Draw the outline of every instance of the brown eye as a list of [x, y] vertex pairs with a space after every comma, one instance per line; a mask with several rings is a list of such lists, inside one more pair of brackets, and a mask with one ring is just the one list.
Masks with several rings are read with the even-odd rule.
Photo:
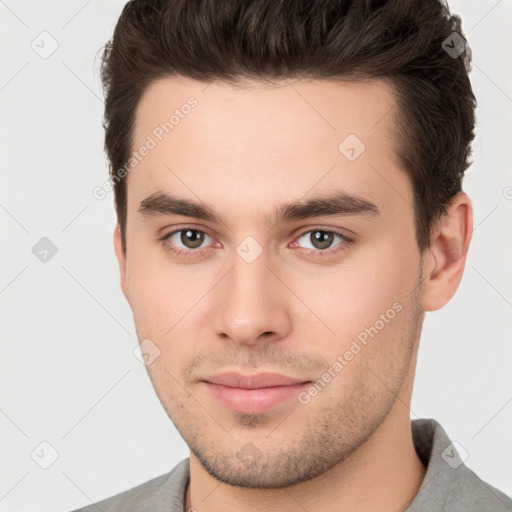
[[189, 228], [185, 228], [183, 229], [177, 230], [170, 233], [163, 238], [167, 249], [172, 251], [183, 252], [183, 253], [188, 252], [195, 254], [201, 250], [206, 238], [212, 238], [203, 231]]
[[186, 229], [181, 231], [180, 241], [188, 248], [193, 249], [200, 247], [203, 242], [205, 237], [205, 233], [197, 230]]
[[346, 239], [340, 234], [336, 232], [324, 230], [313, 230], [305, 233], [300, 236], [297, 240], [305, 239], [307, 243], [310, 243], [312, 247], [304, 247], [307, 249], [312, 249], [321, 251], [325, 251], [331, 249], [334, 242], [336, 238], [340, 239], [340, 243], [336, 245], [341, 245]]
[[333, 242], [334, 238], [334, 234], [332, 232], [318, 231], [313, 231], [310, 235], [310, 240], [315, 247], [319, 249], [326, 249], [330, 247]]

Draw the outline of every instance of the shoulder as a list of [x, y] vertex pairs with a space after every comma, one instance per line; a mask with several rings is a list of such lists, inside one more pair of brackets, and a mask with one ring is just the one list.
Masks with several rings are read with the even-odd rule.
[[454, 479], [445, 505], [445, 510], [457, 510], [458, 506], [460, 510], [480, 512], [512, 512], [512, 499], [496, 488], [481, 479], [471, 470], [464, 465], [463, 471], [460, 478]]
[[406, 512], [434, 511], [467, 512], [512, 512], [512, 499], [502, 492], [481, 479], [463, 463], [467, 457], [467, 453], [459, 443], [451, 440], [439, 423], [432, 419], [422, 419], [412, 421], [412, 428], [414, 444], [419, 457], [427, 468], [424, 480], [417, 495]]
[[158, 512], [163, 511], [182, 512], [184, 509], [184, 497], [189, 478], [189, 459], [187, 458], [178, 463], [169, 473], [159, 476], [148, 481], [133, 488], [101, 501], [74, 511], [73, 512], [108, 512]]

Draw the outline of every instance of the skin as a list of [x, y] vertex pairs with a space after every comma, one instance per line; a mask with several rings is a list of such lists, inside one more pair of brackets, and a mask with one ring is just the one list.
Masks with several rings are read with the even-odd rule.
[[[218, 81], [209, 85], [181, 77], [161, 79], [149, 85], [137, 107], [133, 146], [139, 148], [153, 129], [193, 95], [199, 103], [128, 175], [127, 252], [122, 249], [119, 226], [114, 231], [114, 243], [120, 267], [122, 289], [132, 309], [139, 340], [150, 339], [161, 352], [147, 369], [160, 401], [191, 450], [190, 477], [185, 506], [199, 511], [319, 510], [404, 511], [418, 491], [426, 472], [413, 447], [410, 423], [410, 405], [418, 345], [425, 311], [439, 310], [452, 298], [461, 280], [472, 231], [472, 206], [467, 194], [458, 193], [437, 226], [429, 250], [421, 255], [416, 242], [411, 183], [395, 156], [391, 132], [395, 104], [390, 83], [379, 81], [354, 84], [302, 80], [271, 85], [249, 82], [237, 87]], [[358, 336], [397, 303], [403, 307], [305, 406], [294, 397], [261, 414], [234, 413], [210, 394], [200, 378], [229, 369], [246, 374], [268, 371], [316, 382]], [[367, 199], [379, 207], [379, 215], [322, 216], [268, 225], [275, 208], [285, 203], [327, 195], [338, 190]], [[222, 223], [174, 215], [143, 215], [139, 210], [142, 201], [155, 192], [174, 194], [209, 205], [222, 219]], [[339, 143], [352, 132], [363, 141], [367, 149], [352, 163], [338, 149]], [[248, 235], [255, 239], [263, 251], [251, 264], [237, 254], [237, 247]], [[206, 232], [199, 256], [194, 244], [177, 236], [161, 238], [182, 228]], [[343, 231], [354, 239], [350, 244], [336, 235], [325, 249], [309, 237], [317, 231]], [[249, 446], [256, 455], [249, 466], [238, 456]], [[172, 248], [189, 251], [190, 257], [169, 252]]]

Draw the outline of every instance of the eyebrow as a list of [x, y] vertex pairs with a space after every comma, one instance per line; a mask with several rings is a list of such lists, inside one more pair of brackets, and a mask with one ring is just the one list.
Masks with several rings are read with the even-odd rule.
[[[272, 217], [267, 217], [266, 221], [269, 225], [302, 220], [313, 217], [326, 216], [377, 216], [381, 213], [375, 204], [359, 196], [340, 192], [326, 196], [314, 197], [306, 201], [297, 201], [283, 204], [276, 208]], [[138, 211], [143, 215], [149, 217], [178, 215], [219, 223], [225, 223], [222, 217], [206, 204], [185, 198], [160, 192], [155, 192], [141, 201]]]

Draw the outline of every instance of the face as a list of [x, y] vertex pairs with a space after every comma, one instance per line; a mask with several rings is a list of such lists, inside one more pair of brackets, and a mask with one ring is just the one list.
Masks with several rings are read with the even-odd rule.
[[123, 290], [131, 306], [139, 339], [148, 355], [148, 373], [163, 406], [194, 455], [211, 475], [231, 485], [266, 488], [287, 486], [315, 477], [347, 458], [372, 435], [396, 407], [413, 360], [422, 320], [420, 299], [421, 257], [416, 243], [411, 183], [396, 159], [391, 134], [394, 103], [391, 86], [382, 81], [348, 84], [320, 81], [234, 86], [219, 82], [208, 85], [184, 78], [169, 78], [152, 83], [137, 108], [133, 149], [152, 146], [127, 176], [127, 259], [118, 248]]

